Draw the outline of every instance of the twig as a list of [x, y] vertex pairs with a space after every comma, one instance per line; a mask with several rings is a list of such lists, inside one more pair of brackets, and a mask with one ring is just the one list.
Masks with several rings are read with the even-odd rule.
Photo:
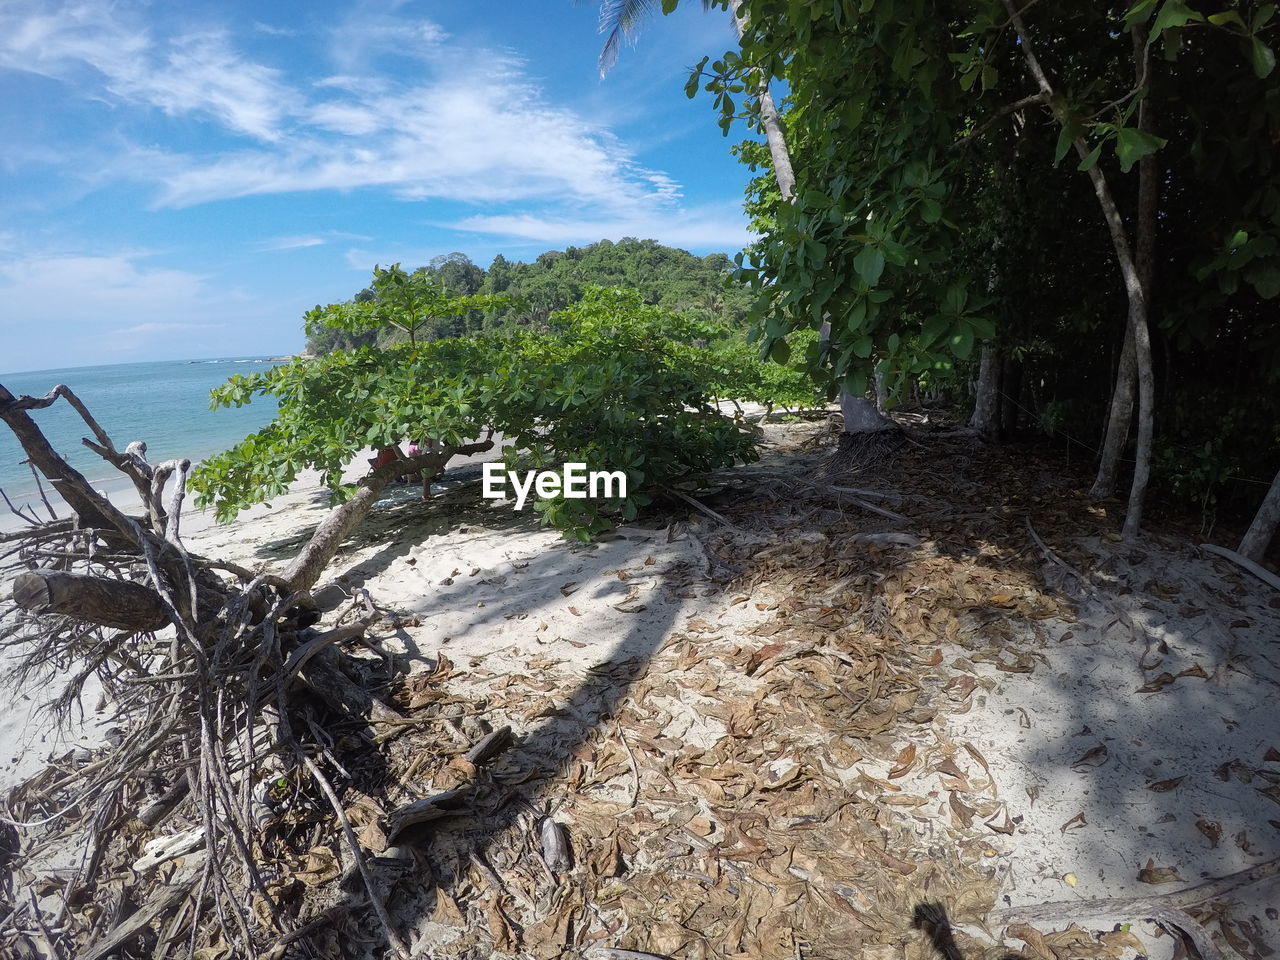
[[36, 484], [39, 495], [50, 515], [51, 521], [56, 521], [58, 517], [56, 512], [50, 503], [45, 493], [39, 472], [33, 463], [28, 459], [27, 463], [31, 471]]
[[39, 521], [33, 514], [29, 515], [23, 513], [22, 508], [16, 507], [0, 487], [0, 495], [4, 500], [10, 511], [25, 522], [34, 526], [39, 526]]
[[637, 762], [622, 730], [621, 723], [615, 717], [615, 725], [618, 737], [626, 753], [634, 779], [631, 799], [628, 807], [635, 808], [638, 802], [641, 788], [641, 777]]
[[669, 492], [678, 498], [683, 500], [701, 512], [710, 517], [729, 529], [740, 535], [751, 538], [759, 539], [756, 535], [734, 524], [726, 518], [694, 498], [678, 490], [672, 489]]
[[403, 960], [409, 960], [409, 954], [399, 937], [394, 931], [390, 918], [377, 892], [374, 880], [358, 841], [335, 792], [325, 776], [306, 753], [295, 745], [295, 752], [325, 794], [343, 829], [345, 840], [363, 880], [373, 909], [387, 937], [388, 942], [395, 954]]
[[1041, 91], [1006, 105], [997, 110], [985, 121], [971, 132], [952, 143], [951, 149], [966, 148], [984, 133], [1001, 118], [1031, 105], [1045, 102], [1045, 95]]

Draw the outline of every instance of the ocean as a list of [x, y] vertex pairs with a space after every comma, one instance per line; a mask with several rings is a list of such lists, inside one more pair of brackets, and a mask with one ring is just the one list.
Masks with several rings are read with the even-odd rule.
[[[7, 374], [0, 374], [0, 383], [15, 395], [43, 396], [58, 384], [65, 384], [80, 398], [119, 450], [138, 438], [147, 442], [149, 462], [186, 457], [194, 462], [226, 449], [267, 424], [275, 416], [275, 398], [257, 398], [247, 407], [210, 411], [209, 392], [232, 376], [268, 369], [273, 362], [264, 358], [231, 358], [227, 359], [136, 363]], [[93, 437], [86, 424], [62, 398], [50, 407], [30, 412], [54, 447], [98, 488], [110, 493], [132, 488], [125, 477], [79, 442], [82, 437]], [[15, 503], [39, 504], [35, 483], [20, 446], [4, 424], [0, 424], [0, 488]], [[50, 497], [61, 516], [67, 514], [64, 504]], [[0, 499], [0, 515], [9, 511]], [[48, 516], [41, 505], [38, 516]]]

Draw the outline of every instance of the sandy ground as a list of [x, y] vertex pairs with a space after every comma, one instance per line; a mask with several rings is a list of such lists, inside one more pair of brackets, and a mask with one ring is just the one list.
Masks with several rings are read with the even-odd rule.
[[[1152, 895], [1280, 857], [1280, 600], [1266, 585], [1187, 544], [1156, 537], [1126, 550], [1104, 541], [1083, 544], [1094, 556], [1087, 586], [1046, 560], [1042, 576], [1076, 609], [1076, 616], [1045, 617], [1002, 636], [1011, 660], [1022, 654], [1028, 670], [973, 657], [973, 644], [938, 638], [946, 667], [973, 677], [977, 685], [967, 710], [946, 717], [946, 735], [975, 745], [988, 762], [993, 791], [1011, 816], [1009, 832], [986, 833], [1008, 905]], [[333, 612], [362, 589], [396, 616], [375, 638], [428, 670], [443, 656], [478, 675], [515, 677], [561, 709], [577, 709], [556, 691], [604, 665], [651, 658], [692, 622], [734, 638], [748, 638], [779, 598], [761, 593], [744, 602], [694, 576], [679, 590], [668, 589], [673, 572], [701, 569], [704, 556], [677, 528], [624, 528], [594, 544], [571, 544], [538, 527], [531, 510], [516, 514], [510, 502], [477, 500], [478, 465], [458, 463], [428, 504], [410, 487], [393, 487], [333, 563], [316, 599]], [[191, 551], [265, 569], [289, 559], [329, 508], [325, 492], [303, 487], [223, 528], [190, 516], [184, 537]], [[31, 719], [27, 690], [0, 721], [1, 789], [68, 744]], [[1273, 880], [1236, 895], [1232, 912], [1242, 956], [1262, 956], [1258, 944], [1280, 947], [1280, 881]], [[692, 696], [664, 701], [665, 735], [709, 748], [726, 729]], [[1149, 925], [1134, 925], [1150, 957], [1175, 957], [1174, 940]], [[434, 949], [443, 933], [427, 925], [418, 944]], [[991, 618], [974, 617], [965, 629], [974, 636], [990, 629]], [[882, 778], [891, 765], [867, 759], [861, 767]], [[912, 773], [899, 782], [912, 790]]]

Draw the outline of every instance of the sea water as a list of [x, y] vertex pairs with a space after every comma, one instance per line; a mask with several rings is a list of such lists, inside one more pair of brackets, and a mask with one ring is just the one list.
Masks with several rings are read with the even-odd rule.
[[[277, 408], [273, 397], [255, 397], [247, 407], [210, 410], [210, 391], [233, 375], [268, 370], [273, 361], [263, 358], [225, 359], [136, 363], [7, 374], [0, 374], [0, 384], [16, 396], [43, 396], [59, 384], [65, 384], [76, 394], [121, 452], [134, 439], [147, 442], [147, 458], [152, 464], [175, 458], [189, 458], [194, 462], [224, 450], [266, 425], [273, 417]], [[83, 437], [93, 438], [91, 430], [65, 399], [59, 398], [51, 407], [29, 411], [55, 449], [98, 488], [111, 493], [131, 487], [125, 476], [80, 442]], [[7, 427], [0, 423], [0, 487], [14, 504], [40, 505], [35, 482], [20, 445]], [[68, 511], [52, 494], [49, 498], [62, 516]], [[9, 510], [0, 498], [0, 515]], [[38, 515], [48, 517], [41, 504]]]

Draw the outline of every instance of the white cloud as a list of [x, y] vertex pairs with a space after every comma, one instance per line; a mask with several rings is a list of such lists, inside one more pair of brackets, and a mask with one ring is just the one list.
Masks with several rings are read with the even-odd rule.
[[[306, 120], [285, 143], [226, 154], [210, 162], [195, 159], [164, 177], [160, 205], [181, 207], [232, 197], [305, 191], [381, 187], [410, 200], [441, 199], [474, 203], [565, 202], [600, 205], [614, 210], [676, 203], [681, 187], [665, 174], [640, 168], [615, 138], [569, 111], [544, 103], [537, 90], [508, 69], [472, 65], [469, 72], [448, 71], [449, 76], [392, 91], [355, 89], [307, 107]], [[179, 157], [169, 167], [181, 166]]]
[[326, 239], [316, 236], [294, 236], [292, 237], [282, 237], [264, 241], [261, 246], [265, 250], [279, 251], [325, 245]]
[[[686, 210], [682, 185], [665, 172], [646, 168], [608, 129], [547, 101], [521, 61], [502, 51], [463, 47], [432, 22], [362, 7], [333, 28], [330, 59], [313, 77], [294, 77], [242, 55], [224, 31], [180, 32], [167, 36], [139, 25], [128, 4], [83, 0], [53, 11], [33, 0], [18, 0], [0, 12], [0, 66], [58, 77], [91, 95], [203, 119], [228, 132], [257, 141], [188, 155], [160, 146], [128, 146], [84, 175], [93, 184], [124, 178], [158, 185], [155, 206], [180, 208], [231, 198], [313, 191], [377, 190], [410, 201], [444, 201], [490, 207], [486, 214], [461, 221], [462, 229], [556, 243], [625, 235], [648, 236], [686, 245], [737, 246], [749, 239], [740, 209]], [[396, 57], [416, 60], [401, 80], [386, 64]], [[272, 249], [289, 249], [313, 238], [282, 238]]]
[[587, 244], [604, 239], [618, 240], [624, 237], [655, 239], [664, 244], [680, 247], [716, 247], [732, 250], [743, 247], [755, 239], [747, 229], [740, 212], [722, 208], [707, 208], [690, 211], [670, 212], [657, 211], [623, 218], [575, 219], [537, 216], [528, 214], [502, 215], [478, 215], [449, 224], [455, 229], [539, 242], [555, 246]]
[[117, 6], [85, 1], [50, 12], [45, 5], [13, 3], [0, 10], [0, 67], [70, 81], [82, 81], [86, 67], [100, 75], [104, 95], [156, 108], [172, 115], [206, 113], [232, 132], [268, 141], [279, 139], [284, 118], [295, 107], [297, 98], [275, 69], [246, 60], [234, 52], [225, 33], [220, 31], [187, 33], [157, 42]]

